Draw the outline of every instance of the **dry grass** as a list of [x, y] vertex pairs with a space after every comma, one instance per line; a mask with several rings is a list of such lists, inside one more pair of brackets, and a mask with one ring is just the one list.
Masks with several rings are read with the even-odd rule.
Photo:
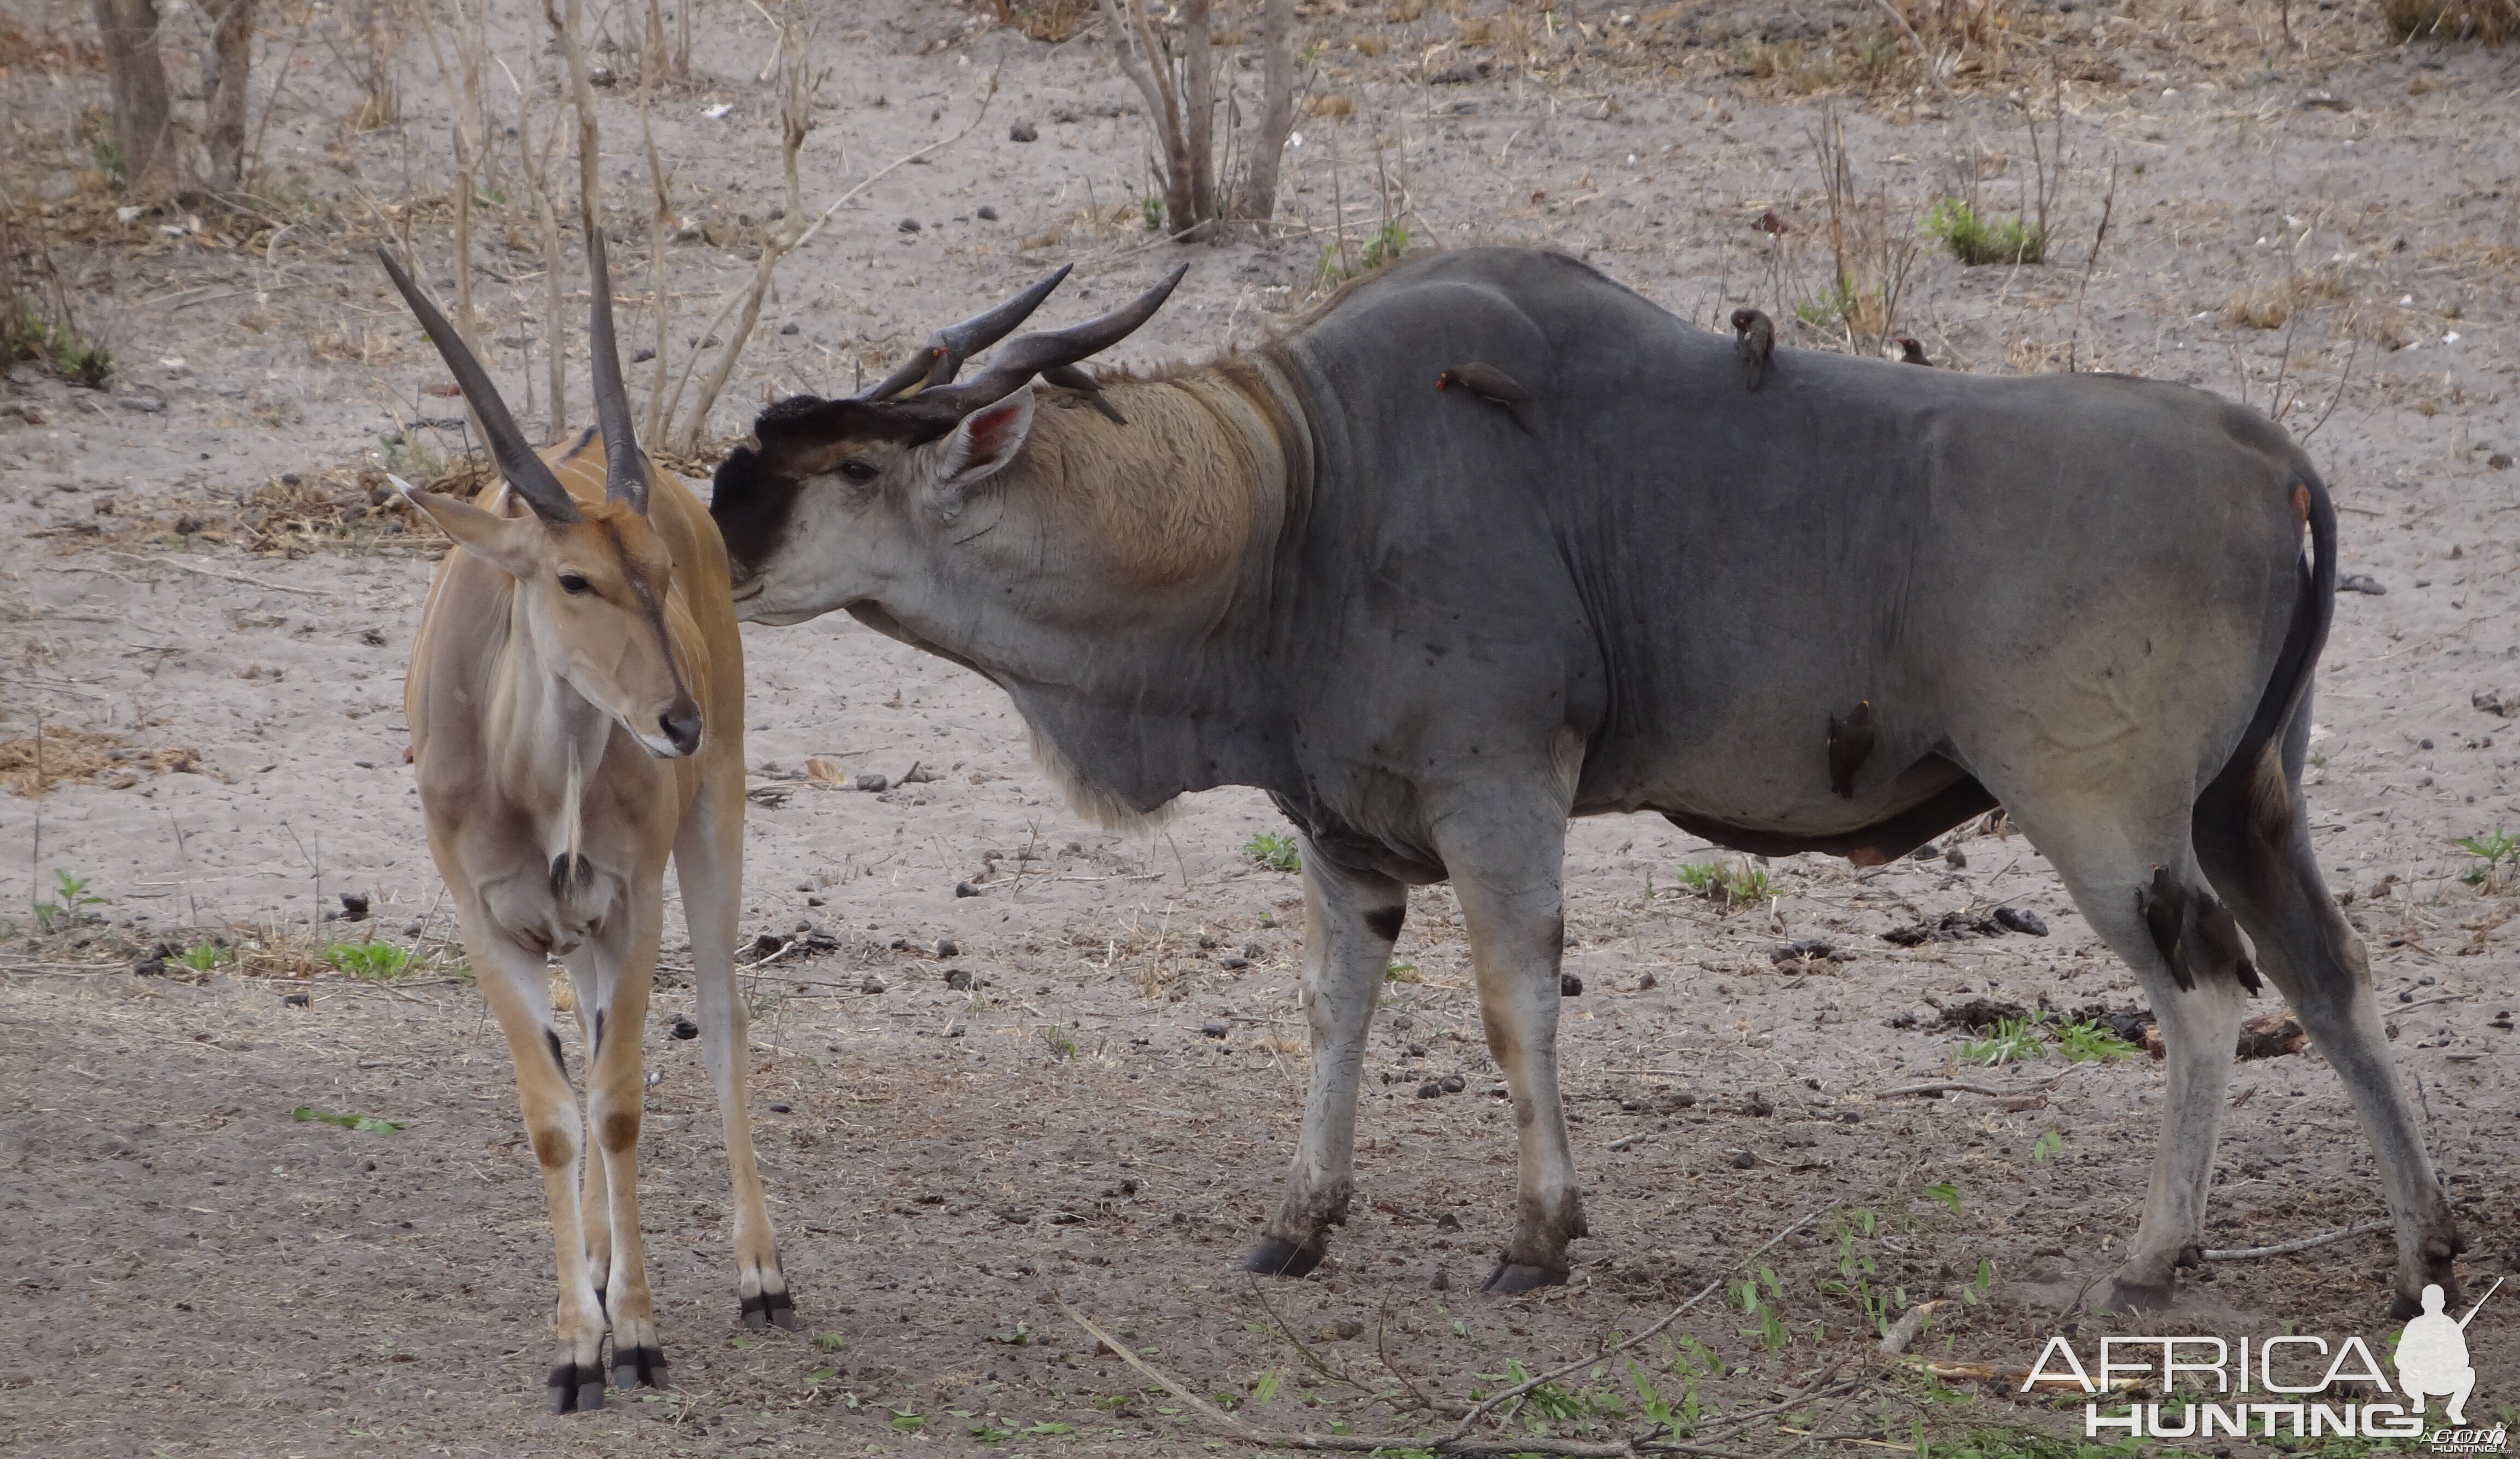
[[2520, 32], [2520, 0], [2382, 0], [2382, 17], [2392, 39], [2399, 41], [2420, 38], [2455, 40], [2477, 39], [2490, 46], [2498, 46]]
[[2289, 273], [2278, 278], [2255, 280], [2241, 290], [2226, 304], [2225, 315], [2229, 323], [2246, 328], [2271, 331], [2286, 326], [2296, 315], [2321, 305], [2350, 301], [2354, 294], [2341, 268], [2332, 268]]
[[48, 723], [41, 726], [40, 741], [32, 734], [0, 742], [0, 789], [22, 797], [39, 796], [64, 783], [94, 783], [110, 789], [128, 789], [138, 785], [143, 774], [187, 773], [217, 775], [201, 761], [198, 751], [182, 747], [138, 748], [121, 732]]

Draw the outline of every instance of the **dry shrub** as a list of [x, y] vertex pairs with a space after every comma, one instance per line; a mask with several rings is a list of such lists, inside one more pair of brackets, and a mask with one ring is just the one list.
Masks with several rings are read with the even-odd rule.
[[1012, 25], [1029, 39], [1056, 44], [1069, 40], [1095, 13], [1095, 0], [994, 0], [997, 18], [1001, 23]]
[[2400, 42], [2421, 37], [2456, 40], [2475, 39], [2494, 47], [2520, 33], [2520, 0], [2382, 0], [2382, 15], [2391, 38]]
[[22, 797], [42, 795], [61, 783], [87, 782], [122, 790], [138, 785], [141, 774], [178, 773], [216, 774], [202, 763], [197, 750], [176, 747], [138, 749], [120, 732], [46, 724], [41, 727], [40, 744], [34, 734], [0, 742], [0, 788]]
[[2287, 325], [2294, 316], [2317, 305], [2346, 301], [2353, 294], [2341, 268], [2333, 268], [2290, 273], [2279, 278], [2256, 280], [2236, 294], [2225, 308], [2226, 317], [2232, 325], [2270, 331]]

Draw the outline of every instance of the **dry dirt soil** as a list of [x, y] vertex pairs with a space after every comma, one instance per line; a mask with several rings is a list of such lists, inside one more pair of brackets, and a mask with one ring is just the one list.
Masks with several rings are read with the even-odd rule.
[[[1746, 1416], [1829, 1382], [1830, 1398], [1737, 1426], [1709, 1451], [1861, 1453], [2078, 1426], [2079, 1413], [1881, 1356], [1857, 1285], [1944, 1305], [1911, 1355], [2019, 1369], [2048, 1334], [2130, 1330], [2080, 1309], [2134, 1229], [2163, 1085], [2146, 1057], [2069, 1065], [2054, 1046], [1971, 1073], [1945, 1014], [1975, 1000], [2127, 1011], [2139, 997], [2024, 841], [1982, 832], [1872, 874], [1810, 856], [1746, 869], [1654, 819], [1593, 820], [1572, 835], [1564, 1059], [1592, 1228], [1568, 1287], [1508, 1302], [1475, 1295], [1511, 1217], [1510, 1119], [1480, 1038], [1457, 905], [1442, 888], [1418, 894], [1373, 1041], [1354, 1215], [1311, 1279], [1257, 1285], [1236, 1270], [1290, 1152], [1302, 1080], [1296, 879], [1244, 852], [1279, 821], [1255, 793], [1200, 795], [1152, 837], [1105, 835], [1071, 814], [1029, 764], [1007, 701], [982, 680], [840, 620], [744, 633], [753, 688], [746, 935], [755, 935], [753, 1090], [774, 1212], [805, 1330], [748, 1336], [735, 1324], [725, 1168], [670, 933], [643, 1158], [653, 1274], [676, 1389], [566, 1420], [540, 1413], [552, 1299], [548, 1223], [501, 1044], [460, 970], [403, 756], [403, 662], [437, 544], [366, 501], [375, 470], [444, 471], [461, 449], [443, 381], [368, 251], [390, 229], [450, 281], [448, 93], [408, 16], [382, 48], [342, 10], [271, 5], [258, 48], [254, 210], [123, 207], [96, 161], [105, 85], [83, 6], [0, 2], [0, 176], [120, 369], [103, 391], [19, 365], [0, 388], [0, 861], [1, 1449], [30, 1456], [958, 1452], [982, 1445], [1148, 1455], [1210, 1443], [1173, 1398], [1060, 1315], [1058, 1293], [1157, 1366], [1265, 1427], [1424, 1436], [1469, 1394], [1653, 1319], [1809, 1211], [1820, 1216], [1754, 1263], [1772, 1329], [1728, 1292], [1636, 1351], [1661, 1392]], [[2515, 380], [2520, 344], [2520, 49], [2385, 44], [2371, 7], [2126, 0], [2016, 4], [1937, 81], [1869, 6], [1305, 4], [1308, 99], [1277, 238], [1194, 248], [1147, 232], [1144, 111], [1081, 5], [992, 6], [818, 3], [821, 98], [802, 174], [814, 209], [912, 151], [961, 136], [856, 193], [787, 265], [712, 428], [738, 434], [765, 395], [831, 389], [1056, 262], [1074, 261], [1062, 321], [1190, 261], [1190, 282], [1120, 359], [1193, 356], [1255, 338], [1390, 222], [1416, 247], [1511, 241], [1567, 250], [1702, 325], [1748, 301], [1786, 321], [1824, 293], [1831, 228], [1815, 145], [1842, 123], [1859, 284], [1877, 285], [1938, 198], [2033, 214], [2047, 175], [2050, 262], [1965, 269], [1928, 240], [1907, 266], [1896, 318], [1941, 365], [1984, 372], [2103, 367], [2196, 383], [2282, 414], [2335, 487], [2350, 573], [2318, 686], [2313, 794], [2321, 860], [2370, 944], [2400, 1061], [2467, 1230], [2471, 1286], [2519, 1269], [2513, 895], [2455, 841], [2520, 829]], [[756, 6], [697, 0], [691, 71], [652, 103], [677, 207], [675, 363], [748, 262], [779, 195], [771, 33]], [[2369, 1153], [2315, 1051], [2240, 1065], [2209, 1239], [2228, 1249], [2278, 1243], [2381, 1215]], [[2385, 1336], [2386, 1237], [2368, 1234], [2293, 1256], [2208, 1264], [2175, 1331]], [[525, 400], [542, 287], [511, 125], [518, 92], [493, 67], [494, 148], [475, 264], [495, 370]], [[652, 336], [633, 30], [602, 5], [607, 190], [629, 338]], [[2504, 1292], [2470, 1329], [2486, 1413], [2520, 1403], [2520, 1292]], [[496, 0], [496, 54], [554, 115], [539, 11]], [[1535, 1423], [1600, 1437], [1638, 1391], [1617, 1362]], [[2004, 906], [2048, 929], [1901, 946], [1884, 934]], [[358, 980], [319, 966], [317, 936], [417, 950], [401, 978]], [[1687, 865], [1762, 873], [1771, 894], [1728, 906], [1690, 889]], [[57, 867], [101, 897], [47, 933], [24, 909], [58, 894]], [[178, 91], [198, 74], [200, 13], [169, 8]], [[1953, 1076], [2041, 1098], [1885, 1095]], [[876, 794], [815, 782], [808, 758], [901, 783]], [[131, 973], [163, 940], [224, 966]], [[381, 121], [359, 82], [382, 55], [399, 115]], [[1827, 323], [1786, 326], [1800, 347], [1854, 347]], [[401, 1122], [365, 1130], [292, 1117], [299, 1107]], [[368, 920], [317, 922], [348, 890]], [[1805, 938], [1836, 959], [1773, 961]]]

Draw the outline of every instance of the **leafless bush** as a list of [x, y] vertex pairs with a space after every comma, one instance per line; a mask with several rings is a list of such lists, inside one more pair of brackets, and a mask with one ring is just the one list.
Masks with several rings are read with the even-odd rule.
[[1833, 104], [1825, 107], [1814, 147], [1822, 177], [1832, 276], [1828, 290], [1820, 298], [1797, 305], [1797, 312], [1807, 323], [1840, 329], [1852, 348], [1876, 351], [1887, 345], [1898, 327], [1900, 309], [1917, 251], [1916, 236], [1884, 186], [1866, 194], [1857, 184], [1847, 153], [1842, 120]]
[[2475, 39], [2496, 47], [2520, 32], [2520, 0], [2382, 0], [2382, 15], [2391, 39], [2402, 42], [2419, 37], [2460, 40]]
[[1228, 83], [1225, 135], [1216, 135], [1219, 72], [1234, 75], [1213, 28], [1211, 0], [1184, 0], [1174, 18], [1160, 23], [1149, 14], [1148, 0], [1101, 0], [1123, 69], [1147, 101], [1161, 153], [1166, 225], [1176, 238], [1205, 238], [1220, 220], [1264, 223], [1274, 214], [1280, 162], [1294, 121], [1293, 0], [1263, 0], [1259, 42], [1263, 65], [1259, 123], [1246, 152], [1236, 154], [1240, 108]]

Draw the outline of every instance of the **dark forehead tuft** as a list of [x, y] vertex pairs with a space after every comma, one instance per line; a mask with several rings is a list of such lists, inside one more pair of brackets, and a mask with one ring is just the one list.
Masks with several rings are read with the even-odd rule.
[[765, 454], [778, 461], [791, 450], [827, 447], [848, 442], [918, 444], [943, 433], [909, 404], [882, 404], [852, 399], [830, 400], [800, 394], [772, 403], [756, 419], [753, 429]]

